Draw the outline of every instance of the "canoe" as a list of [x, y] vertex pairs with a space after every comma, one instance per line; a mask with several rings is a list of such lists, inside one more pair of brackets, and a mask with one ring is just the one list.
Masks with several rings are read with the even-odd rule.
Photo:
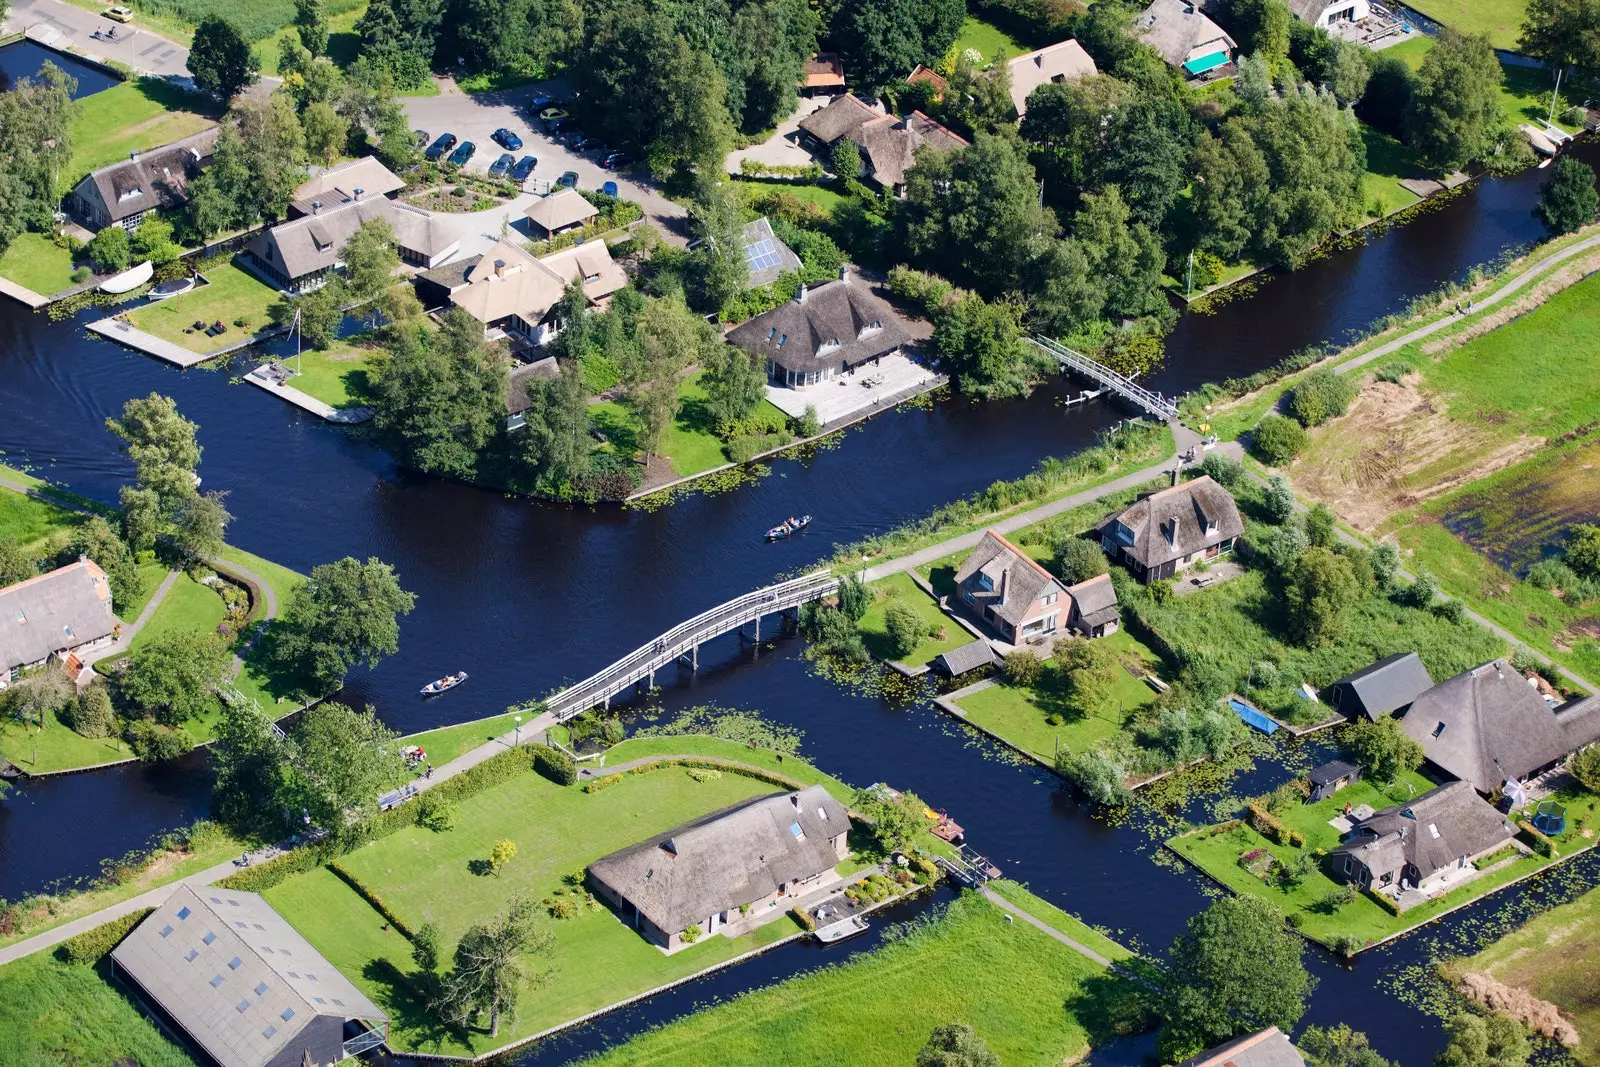
[[120, 294], [128, 292], [151, 280], [154, 268], [152, 262], [146, 261], [103, 282], [98, 287], [100, 291], [110, 294]]
[[171, 280], [158, 284], [147, 294], [147, 298], [152, 301], [157, 301], [169, 298], [177, 295], [195, 287], [196, 281], [193, 276], [184, 276], [186, 277]]

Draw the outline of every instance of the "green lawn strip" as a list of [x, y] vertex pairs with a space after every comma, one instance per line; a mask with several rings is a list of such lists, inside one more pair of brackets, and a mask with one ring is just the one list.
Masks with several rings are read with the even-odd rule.
[[[1051, 661], [1037, 685], [1030, 688], [1001, 683], [962, 698], [956, 703], [969, 720], [1048, 764], [1053, 762], [1057, 752], [1085, 752], [1122, 731], [1136, 710], [1154, 701], [1155, 691], [1125, 668], [1120, 671], [1100, 713], [1080, 717], [1066, 705], [1061, 695], [1063, 688], [1056, 665]], [[1158, 655], [1124, 631], [1095, 640], [1116, 649], [1123, 660], [1136, 655], [1154, 668], [1160, 662]], [[1064, 720], [1060, 725], [1051, 725], [1046, 718], [1054, 713]]]
[[56, 719], [53, 712], [45, 712], [43, 728], [25, 726], [10, 718], [0, 721], [0, 755], [28, 773], [44, 773], [81, 768], [131, 758], [133, 754], [130, 748], [118, 738], [91, 739], [83, 737]]
[[306, 350], [297, 357], [288, 357], [282, 362], [296, 372], [288, 385], [337, 408], [363, 406], [374, 402], [366, 357], [377, 351], [376, 347], [354, 340], [336, 341], [327, 351]]
[[[128, 320], [138, 329], [198, 353], [205, 353], [247, 340], [257, 331], [268, 325], [267, 310], [279, 297], [278, 292], [241, 267], [230, 262], [209, 267], [203, 272], [210, 284], [176, 298], [147, 304], [126, 313]], [[226, 327], [225, 333], [208, 337], [203, 331], [184, 332], [197, 321], [211, 324], [220, 320]], [[235, 319], [248, 320], [247, 327], [234, 326]]]
[[168, 566], [152, 559], [138, 564], [138, 573], [140, 587], [136, 596], [128, 598], [119, 617], [129, 624], [135, 621], [153, 596], [168, 572]]
[[1075, 916], [1036, 896], [1019, 883], [1008, 879], [995, 879], [988, 884], [989, 889], [1048, 925], [1113, 962], [1121, 962], [1139, 959], [1137, 954]]
[[1488, 34], [1495, 49], [1515, 50], [1527, 7], [1526, 0], [1419, 0], [1413, 7], [1428, 18], [1466, 34]]
[[47, 237], [39, 233], [25, 232], [16, 236], [0, 256], [0, 276], [26, 288], [41, 296], [50, 296], [72, 286], [73, 257], [67, 250], [57, 246]]
[[6, 1062], [20, 1064], [72, 1063], [95, 1064], [128, 1063], [148, 1067], [190, 1067], [194, 1062], [182, 1048], [171, 1042], [110, 976], [107, 964], [91, 967], [60, 962], [50, 953], [39, 953], [0, 968], [0, 1049], [4, 1049]]
[[73, 182], [95, 169], [128, 159], [131, 153], [151, 150], [199, 132], [215, 124], [215, 109], [201, 96], [185, 92], [160, 78], [144, 77], [119, 84], [79, 102], [70, 126], [74, 153], [63, 177]]
[[[705, 404], [706, 394], [699, 384], [701, 372], [680, 379], [677, 390], [681, 403], [679, 414], [665, 434], [662, 450], [678, 477], [688, 477], [727, 464], [729, 460], [724, 448], [724, 442], [714, 434], [712, 421]], [[639, 423], [634, 413], [619, 401], [604, 401], [589, 405], [589, 409], [596, 426], [616, 451], [626, 455], [636, 455], [642, 447]], [[757, 415], [777, 410], [764, 400], [765, 407]]]
[[228, 544], [221, 553], [224, 560], [246, 568], [269, 584], [277, 598], [279, 614], [286, 612], [294, 591], [306, 581], [306, 576], [274, 562], [255, 555]]
[[[364, 2], [349, 10], [327, 16], [329, 39], [325, 54], [343, 70], [359, 56], [361, 41], [353, 28], [368, 8]], [[282, 42], [297, 32], [292, 25], [285, 25], [255, 46], [255, 53], [260, 63], [262, 76], [277, 76]]]
[[186, 573], [180, 575], [144, 627], [134, 638], [130, 646], [130, 652], [149, 644], [158, 635], [180, 630], [214, 633], [226, 616], [225, 606], [219, 593], [214, 589], [195, 581]]
[[820, 969], [744, 995], [642, 1035], [590, 1061], [597, 1067], [680, 1064], [911, 1063], [934, 1026], [948, 1021], [969, 1023], [1007, 1067], [1079, 1062], [1091, 1045], [1109, 1040], [1117, 1026], [1139, 1027], [1141, 1016], [1131, 985], [1027, 923], [1003, 921], [1004, 911], [978, 895], [966, 893], [936, 920], [916, 924], [908, 936], [839, 965]]
[[[528, 724], [532, 717], [529, 713], [507, 713], [496, 717], [410, 734], [402, 738], [403, 744], [419, 746], [426, 751], [428, 760], [437, 767], [486, 743], [513, 731], [519, 714], [523, 725]], [[531, 732], [525, 731], [525, 736], [531, 736]]]
[[[729, 772], [701, 783], [675, 767], [632, 776], [592, 795], [574, 787], [559, 787], [531, 772], [457, 803], [456, 829], [440, 834], [409, 826], [340, 858], [338, 862], [410, 926], [437, 921], [446, 945], [453, 945], [468, 927], [503, 909], [512, 895], [541, 897], [567, 891], [562, 879], [602, 855], [732, 803], [771, 791], [771, 785]], [[391, 1013], [391, 1047], [452, 1054], [481, 1053], [753, 949], [799, 929], [789, 917], [735, 939], [712, 935], [686, 950], [667, 957], [603, 908], [580, 908], [577, 918], [549, 921], [556, 942], [551, 983], [525, 994], [515, 1022], [504, 1024], [498, 1039], [474, 1030], [464, 1044], [456, 1035], [443, 1033], [406, 1001], [409, 995], [388, 976], [413, 970], [407, 946], [397, 937], [380, 937], [382, 920], [375, 911], [360, 912], [354, 893], [327, 875], [292, 877], [267, 898], [341, 969]], [[502, 838], [516, 842], [519, 852], [503, 876], [473, 873]]]
[[[871, 584], [876, 598], [858, 625], [869, 652], [881, 659], [895, 659], [909, 666], [920, 666], [930, 662], [939, 655], [975, 640], [971, 633], [942, 611], [930, 596], [915, 584], [910, 576], [902, 572]], [[916, 648], [908, 655], [899, 658], [893, 655], [886, 627], [886, 615], [889, 605], [896, 602], [907, 604], [915, 610], [924, 623], [924, 632]], [[942, 632], [944, 637], [930, 636], [932, 631]]]
[[1600, 1040], [1600, 999], [1594, 995], [1594, 976], [1600, 966], [1600, 889], [1594, 889], [1570, 903], [1550, 909], [1463, 962], [1461, 969], [1468, 972], [1485, 972], [1504, 983], [1525, 990], [1540, 999], [1554, 1003], [1579, 1031], [1581, 1042], [1572, 1052], [1580, 1063], [1596, 1063], [1594, 1048]]
[[734, 190], [742, 190], [747, 201], [772, 193], [779, 193], [790, 196], [815, 204], [831, 214], [845, 198], [842, 194], [829, 187], [812, 184], [746, 178], [735, 176]]
[[[1537, 128], [1540, 120], [1549, 118], [1554, 75], [1539, 68], [1530, 68], [1514, 65], [1501, 60], [1504, 81], [1499, 93], [1503, 112], [1513, 124], [1529, 123]], [[1400, 58], [1415, 70], [1435, 44], [1432, 37], [1420, 36], [1382, 51], [1381, 55]], [[1556, 106], [1554, 124], [1570, 133], [1578, 133], [1579, 127], [1568, 125], [1561, 114], [1572, 101], [1565, 94]], [[1455, 6], [1476, 5], [1477, 0], [1434, 0]], [[1499, 0], [1491, 0], [1491, 4], [1498, 4]]]
[[803, 759], [793, 756], [784, 757], [771, 750], [704, 735], [678, 735], [654, 737], [633, 737], [607, 750], [602, 761], [586, 764], [598, 773], [609, 767], [652, 756], [702, 756], [748, 764], [779, 773], [805, 785], [820, 784], [842, 803], [848, 804], [855, 791], [853, 787], [822, 771]]
[[1001, 56], [1009, 59], [1028, 53], [1030, 49], [1000, 28], [975, 16], [968, 15], [953, 46], [957, 50], [963, 51], [970, 49], [977, 51], [982, 58], [985, 67]]
[[[11, 490], [0, 490], [0, 538], [14, 537], [23, 549], [43, 555], [64, 547], [74, 529], [86, 519], [82, 514], [39, 498]], [[17, 480], [9, 471], [5, 475], [11, 480]]]
[[1382, 217], [1418, 202], [1420, 197], [1399, 184], [1400, 179], [1422, 176], [1415, 154], [1398, 140], [1365, 124], [1359, 126], [1367, 150], [1367, 168], [1361, 179], [1363, 205], [1371, 215], [1375, 206], [1380, 209], [1375, 214]]

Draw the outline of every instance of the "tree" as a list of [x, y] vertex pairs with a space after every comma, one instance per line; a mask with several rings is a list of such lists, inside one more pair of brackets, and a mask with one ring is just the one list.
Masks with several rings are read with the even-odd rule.
[[474, 471], [479, 452], [504, 426], [508, 369], [504, 358], [485, 344], [483, 325], [462, 309], [454, 308], [444, 316], [441, 329], [436, 332], [414, 327], [393, 331], [388, 343], [390, 361], [376, 382], [377, 399], [375, 425], [394, 440], [408, 464], [426, 472], [467, 477]]
[[335, 109], [331, 103], [313, 100], [306, 108], [301, 118], [308, 154], [325, 165], [332, 164], [345, 149], [349, 138], [349, 124]]
[[1071, 82], [1048, 82], [1031, 92], [1020, 126], [1021, 137], [1034, 147], [1032, 155], [1052, 201], [1075, 205], [1079, 195], [1102, 182], [1104, 161], [1110, 156], [1113, 116], [1138, 97], [1133, 87], [1107, 74], [1096, 74]]
[[307, 158], [305, 137], [293, 97], [287, 91], [276, 91], [266, 100], [241, 97], [233, 103], [216, 144], [212, 164], [191, 183], [186, 225], [195, 235], [208, 236], [221, 229], [247, 226], [263, 218], [282, 217], [304, 177], [301, 167]]
[[850, 806], [869, 820], [873, 837], [885, 852], [906, 850], [914, 844], [926, 821], [924, 803], [913, 793], [905, 792], [895, 799], [879, 788], [857, 789]]
[[[99, 515], [93, 515], [75, 529], [73, 538], [62, 557], [65, 562], [85, 555], [105, 571], [112, 591], [114, 605], [120, 610], [125, 608], [143, 589], [134, 555], [105, 518]], [[9, 584], [0, 575], [0, 585]], [[0, 563], [0, 572], [5, 568]]]
[[1226, 7], [1230, 28], [1239, 42], [1242, 52], [1270, 59], [1287, 56], [1289, 51], [1291, 12], [1281, 0], [1228, 0]]
[[362, 61], [375, 71], [388, 76], [397, 87], [410, 89], [427, 83], [443, 9], [441, 0], [374, 0], [353, 28], [362, 41]]
[[521, 988], [543, 985], [551, 979], [548, 967], [538, 971], [529, 970], [528, 959], [546, 959], [553, 953], [554, 941], [548, 930], [536, 924], [533, 903], [517, 897], [511, 901], [504, 916], [492, 923], [474, 926], [460, 939], [454, 954], [454, 968], [445, 983], [444, 1007], [451, 1020], [463, 1027], [484, 1011], [490, 1015], [489, 1036], [498, 1036], [501, 1017], [514, 1017]]
[[365, 563], [350, 557], [314, 568], [308, 581], [296, 590], [285, 615], [272, 633], [271, 658], [303, 681], [312, 693], [323, 694], [338, 688], [349, 669], [364, 661], [370, 667], [398, 650], [398, 617], [413, 610], [416, 596], [402, 589], [392, 567], [371, 556]]
[[1600, 745], [1591, 745], [1574, 754], [1568, 764], [1568, 769], [1574, 778], [1586, 789], [1593, 793], [1600, 794]]
[[[396, 239], [392, 228], [386, 219], [379, 217], [364, 222], [347, 240], [341, 252], [349, 299], [358, 302], [370, 301], [395, 283], [394, 273], [400, 265]], [[464, 330], [467, 336], [464, 343], [472, 343], [471, 329], [460, 324], [458, 319], [451, 327]]]
[[326, 828], [341, 838], [357, 836], [365, 822], [377, 814], [379, 796], [409, 778], [398, 741], [399, 735], [385, 726], [369, 708], [362, 713], [330, 700], [309, 706], [293, 730], [288, 786], [283, 793], [292, 811], [304, 811], [314, 825]]
[[71, 728], [85, 738], [97, 739], [109, 737], [116, 731], [117, 721], [107, 686], [103, 684], [93, 683], [79, 690], [71, 717]]
[[231, 21], [217, 16], [210, 16], [201, 21], [195, 32], [187, 64], [196, 86], [210, 92], [227, 101], [256, 80], [257, 66], [251, 46], [242, 33]]
[[1067, 703], [1078, 716], [1086, 717], [1102, 711], [1119, 677], [1119, 667], [1115, 653], [1109, 644], [1096, 641], [1083, 640], [1059, 644], [1052, 656], [1061, 669], [1065, 684]]
[[71, 179], [73, 97], [78, 83], [53, 63], [45, 61], [37, 78], [17, 78], [0, 97], [0, 212], [0, 251], [22, 231], [51, 232], [61, 194], [66, 191], [59, 185], [62, 178]]
[[1169, 210], [1188, 181], [1194, 142], [1188, 110], [1174, 99], [1137, 99], [1111, 115], [1110, 149], [1103, 163], [1105, 181], [1116, 184], [1127, 203], [1132, 217], [1159, 232]]
[[705, 309], [714, 312], [742, 293], [750, 279], [749, 267], [744, 255], [742, 209], [724, 182], [702, 178], [695, 202], [691, 208], [692, 229], [702, 242], [695, 254], [699, 262]]
[[1446, 1021], [1447, 1044], [1434, 1060], [1435, 1067], [1523, 1067], [1532, 1053], [1526, 1030], [1520, 1022], [1504, 1014], [1496, 1013], [1484, 1017], [1468, 1012], [1459, 1012]]
[[1592, 580], [1600, 580], [1600, 524], [1575, 524], [1567, 529], [1562, 556], [1563, 561], [1580, 577]]
[[1597, 211], [1600, 207], [1600, 195], [1596, 192], [1594, 168], [1572, 156], [1564, 155], [1555, 162], [1552, 178], [1541, 187], [1541, 197], [1536, 211], [1550, 231], [1555, 234], [1572, 232], [1594, 221]]
[[285, 792], [287, 768], [285, 747], [271, 717], [253, 700], [226, 701], [217, 728], [217, 738], [210, 748], [210, 762], [216, 773], [216, 783], [213, 792], [213, 807], [217, 816], [229, 825], [242, 830], [286, 829], [288, 821], [283, 806], [290, 799]]
[[766, 376], [762, 356], [728, 345], [718, 347], [702, 373], [700, 383], [707, 395], [707, 407], [720, 432], [728, 432], [732, 427], [753, 415], [765, 397]]
[[528, 400], [520, 454], [522, 461], [541, 479], [557, 487], [568, 486], [591, 469], [589, 431], [591, 424], [588, 402], [588, 390], [584, 388], [580, 369], [575, 360], [558, 360], [558, 376], [547, 379], [523, 379]]
[[1600, 9], [1585, 0], [1532, 0], [1526, 5], [1518, 52], [1543, 59], [1548, 68], [1578, 67], [1581, 75], [1591, 78], [1600, 70]]
[[183, 503], [174, 517], [173, 546], [182, 559], [193, 561], [204, 561], [220, 555], [224, 547], [226, 525], [232, 518], [223, 505], [224, 493], [210, 492], [191, 496]]
[[1446, 27], [1418, 69], [1416, 83], [1407, 117], [1408, 141], [1428, 165], [1446, 171], [1489, 157], [1495, 131], [1503, 122], [1498, 96], [1504, 75], [1487, 35], [1463, 35]]
[[961, 392], [985, 398], [1024, 396], [1029, 392], [1028, 350], [1021, 331], [1022, 307], [1010, 301], [989, 302], [976, 293], [968, 292], [953, 304], [947, 306], [937, 315], [931, 346], [941, 362], [951, 370]]
[[132, 259], [132, 251], [128, 232], [120, 226], [109, 226], [99, 232], [89, 243], [87, 251], [97, 270], [101, 273], [114, 273], [128, 269]]
[[122, 534], [132, 551], [141, 552], [151, 549], [164, 521], [159, 493], [153, 490], [141, 489], [131, 486], [123, 486], [119, 492], [121, 511], [120, 519]]
[[1268, 413], [1250, 433], [1250, 449], [1264, 462], [1272, 466], [1286, 466], [1294, 460], [1307, 444], [1306, 433], [1297, 422], [1274, 413]]
[[514, 842], [503, 838], [495, 844], [491, 850], [489, 858], [489, 865], [492, 871], [497, 875], [501, 874], [504, 869], [515, 856], [517, 852], [517, 847]]
[[126, 451], [134, 462], [138, 487], [156, 493], [162, 514], [168, 515], [195, 493], [195, 470], [200, 460], [201, 449], [196, 440], [196, 424], [182, 417], [171, 398], [153, 392], [146, 397], [126, 401], [120, 419], [106, 419], [107, 428], [124, 441]]
[[1266, 164], [1270, 178], [1261, 200], [1262, 216], [1254, 223], [1253, 258], [1293, 267], [1299, 264], [1332, 233], [1353, 226], [1364, 212], [1360, 181], [1365, 170], [1365, 147], [1358, 124], [1348, 110], [1341, 108], [1333, 94], [1303, 84], [1285, 90], [1284, 95], [1247, 120], [1248, 132]]
[[1267, 203], [1271, 193], [1271, 177], [1266, 158], [1250, 135], [1248, 122], [1239, 118], [1230, 118], [1221, 127], [1219, 136], [1203, 132], [1195, 147], [1194, 167], [1199, 179], [1194, 186], [1192, 207], [1199, 229], [1201, 247], [1228, 261], [1234, 261], [1255, 239], [1257, 226], [1267, 215]]
[[934, 1028], [927, 1043], [919, 1052], [915, 1061], [916, 1067], [1000, 1067], [1000, 1058], [989, 1049], [980, 1036], [968, 1024], [956, 1022], [942, 1024]]
[[1289, 412], [1305, 427], [1310, 428], [1343, 415], [1358, 392], [1358, 388], [1349, 375], [1336, 374], [1333, 369], [1324, 367], [1314, 371], [1296, 383], [1289, 400]]
[[667, 431], [675, 419], [681, 406], [677, 375], [688, 363], [709, 357], [719, 343], [713, 327], [691, 311], [678, 299], [661, 298], [648, 300], [636, 323], [635, 335], [639, 346], [639, 358], [629, 377], [628, 401], [641, 426], [641, 446], [647, 457], [659, 454]]
[[1269, 481], [1265, 501], [1266, 510], [1269, 520], [1278, 526], [1286, 523], [1294, 513], [1296, 498], [1286, 478], [1281, 475], [1273, 475]]
[[1311, 1026], [1306, 1029], [1297, 1042], [1299, 1048], [1308, 1058], [1313, 1067], [1399, 1067], [1372, 1049], [1366, 1035], [1342, 1023], [1330, 1028]]
[[1053, 560], [1055, 570], [1066, 584], [1074, 585], [1109, 572], [1109, 565], [1102, 548], [1095, 542], [1076, 535], [1060, 539], [1054, 547]]
[[182, 250], [174, 238], [174, 229], [171, 223], [158, 214], [147, 213], [132, 233], [132, 248], [137, 257], [148, 261], [158, 267], [177, 260]]
[[841, 579], [837, 593], [838, 611], [853, 624], [859, 623], [869, 609], [873, 599], [873, 592], [855, 575], [848, 575]]
[[839, 180], [846, 183], [859, 179], [861, 171], [861, 160], [859, 148], [854, 141], [847, 137], [841, 137], [833, 146], [830, 156], [831, 169]]
[[1305, 532], [1309, 546], [1332, 549], [1336, 542], [1336, 520], [1332, 511], [1326, 504], [1319, 501], [1311, 506], [1305, 518]]
[[1383, 541], [1373, 549], [1370, 558], [1375, 580], [1380, 590], [1386, 590], [1392, 584], [1400, 569], [1401, 558], [1398, 546], [1392, 541]]
[[1261, 898], [1246, 895], [1220, 898], [1188, 921], [1187, 930], [1172, 943], [1164, 1009], [1167, 1023], [1160, 1040], [1161, 1054], [1171, 1062], [1234, 1037], [1274, 1026], [1288, 1033], [1301, 1017], [1315, 982], [1302, 965], [1302, 940], [1286, 926], [1282, 913]]
[[303, 47], [313, 56], [321, 56], [326, 53], [329, 39], [329, 31], [326, 17], [321, 0], [295, 0], [295, 11], [294, 24]]
[[117, 694], [134, 711], [163, 725], [174, 726], [203, 714], [212, 707], [216, 692], [230, 681], [231, 673], [231, 655], [227, 647], [216, 634], [185, 630], [173, 630], [155, 635], [131, 653], [126, 665], [116, 678]]
[[33, 557], [24, 551], [14, 534], [0, 538], [0, 587], [6, 587], [33, 577], [38, 573]]
[[1359, 599], [1361, 591], [1350, 560], [1326, 548], [1310, 547], [1301, 555], [1288, 575], [1284, 596], [1289, 611], [1291, 631], [1298, 642], [1309, 647], [1325, 644], [1341, 631], [1344, 613]]
[[884, 623], [891, 655], [898, 659], [911, 654], [919, 644], [927, 629], [918, 612], [901, 598], [893, 598], [886, 607]]
[[343, 277], [334, 276], [326, 284], [295, 296], [285, 296], [270, 306], [268, 312], [269, 320], [273, 325], [283, 327], [293, 325], [298, 314], [299, 344], [319, 351], [328, 349], [337, 338], [345, 317], [343, 308], [347, 302], [348, 291]]
[[1421, 745], [1409, 736], [1395, 718], [1384, 718], [1376, 721], [1358, 720], [1346, 733], [1342, 741], [1354, 760], [1366, 773], [1368, 777], [1381, 782], [1394, 782], [1401, 774], [1413, 771], [1421, 765], [1425, 754]]
[[412, 957], [419, 971], [426, 975], [433, 975], [437, 970], [439, 959], [439, 946], [440, 933], [437, 923], [428, 920], [417, 928], [412, 939]]
[[832, 36], [840, 42], [843, 59], [857, 84], [873, 87], [891, 85], [919, 64], [935, 64], [954, 43], [966, 16], [965, 4], [954, 0], [846, 0], [833, 23]]
[[1150, 227], [1136, 220], [1117, 186], [1111, 184], [1083, 197], [1083, 207], [1073, 216], [1072, 237], [1087, 258], [1088, 274], [1097, 287], [1101, 303], [1099, 314], [1108, 318], [1134, 317], [1169, 312], [1169, 306], [1158, 282], [1167, 262], [1158, 237]]

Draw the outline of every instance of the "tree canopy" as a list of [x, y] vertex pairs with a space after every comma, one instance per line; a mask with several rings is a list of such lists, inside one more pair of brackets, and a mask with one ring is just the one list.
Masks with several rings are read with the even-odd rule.
[[270, 654], [273, 661], [293, 675], [311, 693], [319, 695], [336, 690], [349, 670], [363, 661], [369, 668], [398, 650], [399, 617], [412, 611], [416, 597], [401, 587], [392, 567], [373, 557], [364, 562], [349, 557], [314, 568], [308, 581], [296, 590], [284, 615], [271, 630]]
[[202, 89], [215, 93], [226, 102], [242, 89], [254, 82], [257, 74], [257, 65], [251, 45], [233, 22], [220, 16], [211, 16], [202, 20], [196, 28], [187, 63], [195, 84]]

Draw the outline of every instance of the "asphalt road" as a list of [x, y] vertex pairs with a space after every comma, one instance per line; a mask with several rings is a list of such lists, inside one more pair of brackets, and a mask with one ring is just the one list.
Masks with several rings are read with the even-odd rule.
[[[123, 63], [137, 70], [160, 76], [188, 77], [188, 48], [139, 27], [137, 16], [133, 24], [124, 25], [59, 0], [14, 0], [2, 25], [8, 33], [25, 32], [52, 47], [72, 50], [91, 59]], [[94, 38], [96, 31], [102, 34], [115, 29], [117, 39]], [[60, 36], [51, 39], [51, 31]]]
[[599, 162], [600, 153], [577, 154], [543, 136], [538, 120], [531, 120], [522, 106], [541, 91], [566, 100], [565, 88], [555, 83], [531, 84], [510, 90], [470, 95], [455, 90], [447, 80], [445, 92], [433, 97], [408, 97], [402, 99], [413, 129], [428, 132], [430, 140], [444, 133], [454, 133], [460, 141], [471, 141], [478, 147], [466, 170], [483, 174], [504, 150], [491, 139], [492, 132], [502, 126], [516, 133], [524, 142], [516, 158], [532, 153], [539, 163], [525, 187], [530, 191], [543, 188], [569, 170], [578, 173], [580, 189], [596, 190], [606, 181], [616, 181], [621, 197], [637, 202], [671, 243], [682, 246], [689, 239], [686, 208], [662, 196], [640, 166], [625, 174], [604, 169]]

